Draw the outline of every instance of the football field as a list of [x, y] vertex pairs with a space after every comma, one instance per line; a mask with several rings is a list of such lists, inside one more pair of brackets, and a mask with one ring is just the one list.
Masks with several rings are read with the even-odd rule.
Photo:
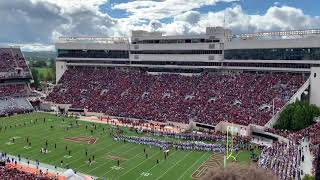
[[[127, 142], [126, 143], [115, 141], [110, 135], [112, 126], [104, 124], [95, 124], [88, 122], [80, 121], [73, 118], [62, 117], [58, 117], [54, 115], [42, 113], [31, 113], [33, 114], [19, 115], [10, 117], [0, 118], [0, 151], [16, 156], [19, 155], [22, 157], [40, 161], [40, 165], [44, 163], [63, 168], [70, 168], [83, 173], [104, 179], [122, 179], [126, 180], [141, 179], [148, 179], [152, 180], [161, 179], [196, 179], [202, 176], [208, 168], [223, 165], [223, 154], [213, 154], [212, 152], [192, 151], [186, 151], [170, 149], [168, 158], [165, 159], [163, 151], [158, 148], [134, 144]], [[242, 151], [238, 155], [240, 162], [246, 164], [250, 162], [250, 153], [246, 151]], [[124, 133], [131, 135], [137, 134], [124, 128]], [[47, 146], [48, 152], [46, 155], [39, 151]], [[145, 148], [149, 158], [146, 158], [144, 151]], [[89, 159], [93, 161], [91, 165], [88, 163]], [[119, 160], [120, 166], [117, 165]], [[61, 160], [63, 163], [61, 167]]]

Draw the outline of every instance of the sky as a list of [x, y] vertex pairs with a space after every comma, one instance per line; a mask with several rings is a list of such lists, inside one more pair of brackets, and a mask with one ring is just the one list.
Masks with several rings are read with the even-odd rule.
[[0, 45], [19, 45], [25, 50], [29, 51], [48, 50], [54, 50], [54, 43], [62, 36], [82, 36], [129, 37], [132, 30], [160, 31], [167, 35], [200, 34], [205, 32], [205, 28], [209, 26], [222, 26], [232, 29], [234, 34], [265, 31], [293, 30], [320, 28], [320, 0], [0, 0]]

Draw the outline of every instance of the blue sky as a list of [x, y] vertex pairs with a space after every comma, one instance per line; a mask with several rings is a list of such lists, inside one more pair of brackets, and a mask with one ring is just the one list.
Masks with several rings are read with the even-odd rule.
[[320, 4], [319, 0], [203, 0], [9, 0], [11, 1], [3, 0], [0, 3], [0, 20], [3, 25], [0, 29], [0, 44], [17, 44], [22, 45], [26, 49], [32, 50], [54, 48], [53, 44], [62, 36], [120, 36], [129, 37], [132, 30], [145, 30], [149, 31], [153, 30], [160, 31], [167, 35], [197, 34], [204, 33], [206, 26], [224, 26], [231, 29], [236, 34], [250, 32], [287, 30], [320, 28]]
[[[195, 10], [201, 12], [201, 13], [205, 13], [217, 11], [220, 11], [228, 7], [235, 6], [233, 5], [237, 4], [241, 5], [244, 10], [248, 13], [253, 14], [261, 14], [266, 12], [270, 7], [275, 5], [278, 6], [282, 6], [284, 5], [299, 8], [301, 9], [308, 14], [312, 16], [320, 16], [320, 12], [319, 9], [320, 5], [320, 1], [314, 0], [241, 0], [237, 2], [228, 3], [224, 2], [220, 2], [215, 5], [212, 5], [204, 6], [200, 8], [196, 8]], [[108, 2], [100, 6], [100, 10], [105, 13], [109, 14], [111, 17], [118, 18], [125, 18], [129, 16], [130, 14], [123, 10], [113, 9], [112, 10], [112, 5], [114, 4], [125, 3], [130, 2], [127, 0], [109, 0]]]

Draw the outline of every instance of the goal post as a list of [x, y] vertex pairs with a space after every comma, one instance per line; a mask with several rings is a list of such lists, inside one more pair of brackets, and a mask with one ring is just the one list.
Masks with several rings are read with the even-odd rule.
[[[229, 159], [237, 160], [236, 159], [236, 158], [233, 153], [234, 149], [234, 128], [233, 123], [231, 126], [227, 126], [226, 133], [226, 149], [224, 161], [224, 167], [226, 166], [228, 158]], [[230, 133], [231, 137], [229, 139], [229, 135]]]

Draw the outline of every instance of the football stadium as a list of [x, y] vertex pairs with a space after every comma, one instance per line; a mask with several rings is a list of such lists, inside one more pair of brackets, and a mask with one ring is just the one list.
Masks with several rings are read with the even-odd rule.
[[[33, 75], [21, 49], [15, 46], [4, 46], [0, 48], [0, 148], [1, 156], [0, 179], [77, 179], [81, 180], [98, 179], [158, 179], [178, 180], [197, 179], [219, 179], [213, 177], [217, 172], [225, 171], [230, 175], [220, 179], [232, 178], [232, 166], [259, 170], [266, 175], [256, 177], [285, 180], [298, 180], [308, 176], [319, 178], [320, 113], [318, 107], [320, 103], [320, 30], [314, 29], [233, 34], [231, 29], [220, 27], [207, 27], [205, 33], [196, 35], [166, 35], [157, 31], [134, 30], [129, 37], [60, 37], [55, 46], [57, 53], [56, 62], [56, 83], [49, 93], [41, 93], [30, 86], [33, 81]], [[308, 117], [312, 122], [300, 129], [286, 130], [277, 128], [283, 124], [294, 127], [298, 126], [297, 121], [283, 123], [282, 119], [292, 114], [292, 120], [305, 122]], [[302, 107], [297, 113], [291, 109], [294, 105]], [[300, 118], [299, 114], [306, 111], [307, 117]]]

